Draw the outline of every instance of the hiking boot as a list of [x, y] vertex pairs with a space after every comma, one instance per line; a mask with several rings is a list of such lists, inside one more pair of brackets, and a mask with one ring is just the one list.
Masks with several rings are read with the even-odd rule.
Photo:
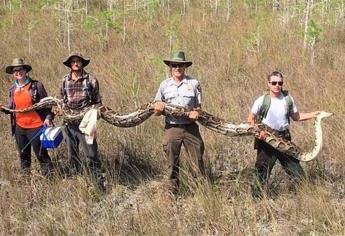
[[42, 163], [40, 164], [41, 168], [41, 173], [43, 176], [48, 178], [51, 177], [53, 170], [53, 166], [51, 162], [47, 162], [49, 163]]
[[101, 180], [100, 178], [97, 182], [96, 188], [97, 188], [99, 192], [104, 193], [106, 190], [104, 179], [103, 177]]

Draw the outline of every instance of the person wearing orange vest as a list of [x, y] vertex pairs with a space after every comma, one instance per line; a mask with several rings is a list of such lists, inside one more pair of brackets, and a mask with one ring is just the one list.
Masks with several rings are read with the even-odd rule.
[[[42, 175], [47, 176], [52, 172], [52, 163], [47, 150], [41, 146], [40, 135], [41, 130], [44, 125], [48, 126], [52, 126], [52, 122], [54, 115], [51, 111], [51, 109], [43, 109], [24, 113], [11, 113], [11, 120], [12, 134], [14, 135], [20, 158], [21, 168], [24, 174], [30, 175], [31, 171], [31, 147], [32, 147], [38, 160], [40, 163]], [[40, 101], [41, 98], [47, 97], [47, 93], [42, 83], [36, 80], [34, 80], [27, 74], [33, 69], [30, 65], [24, 62], [24, 60], [20, 58], [14, 58], [12, 64], [6, 67], [5, 72], [12, 75], [14, 82], [10, 89], [9, 102], [6, 108], [14, 109], [18, 109], [18, 110], [27, 108]], [[0, 104], [1, 111], [8, 114], [8, 112], [1, 108], [4, 107]]]

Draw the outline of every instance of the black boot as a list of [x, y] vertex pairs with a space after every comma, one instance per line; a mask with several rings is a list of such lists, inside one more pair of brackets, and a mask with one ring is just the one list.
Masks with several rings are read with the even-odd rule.
[[52, 162], [50, 161], [46, 163], [40, 163], [41, 169], [41, 174], [46, 177], [48, 177], [48, 178], [52, 176], [53, 168]]

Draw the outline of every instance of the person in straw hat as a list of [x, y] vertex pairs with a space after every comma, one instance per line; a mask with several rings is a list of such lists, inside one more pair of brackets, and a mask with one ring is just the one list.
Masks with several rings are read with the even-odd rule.
[[[41, 147], [40, 135], [43, 125], [52, 126], [52, 122], [54, 115], [51, 111], [51, 109], [44, 109], [23, 113], [8, 113], [1, 105], [1, 110], [6, 113], [11, 115], [11, 121], [12, 133], [15, 138], [17, 147], [19, 152], [21, 168], [24, 175], [30, 176], [31, 170], [31, 146], [33, 149], [36, 156], [40, 163], [42, 175], [46, 176], [50, 174], [52, 170], [52, 163], [50, 158], [46, 149]], [[7, 108], [14, 109], [24, 109], [29, 107], [38, 102], [43, 98], [47, 97], [47, 93], [42, 83], [36, 80], [33, 80], [28, 74], [32, 69], [31, 65], [25, 63], [23, 59], [19, 58], [14, 58], [12, 64], [5, 67], [5, 72], [13, 77], [13, 84], [9, 91], [9, 102]]]
[[[98, 81], [96, 77], [85, 71], [85, 67], [90, 63], [90, 59], [85, 57], [79, 53], [74, 53], [66, 57], [68, 58], [62, 62], [66, 67], [70, 68], [70, 72], [63, 77], [61, 87], [61, 95], [66, 106], [72, 110], [79, 111], [92, 107], [96, 108], [102, 105]], [[81, 173], [81, 161], [79, 155], [79, 145], [80, 143], [88, 160], [89, 168], [93, 181], [95, 181], [97, 189], [103, 191], [105, 190], [104, 183], [104, 179], [101, 172], [101, 161], [98, 152], [98, 146], [95, 136], [91, 142], [86, 142], [86, 136], [79, 128], [81, 121], [66, 123], [65, 129], [67, 144], [69, 158], [72, 172], [77, 173]]]
[[198, 126], [195, 122], [198, 118], [199, 112], [201, 110], [202, 94], [200, 83], [195, 79], [186, 74], [186, 68], [192, 65], [191, 61], [186, 60], [184, 51], [178, 51], [173, 53], [171, 58], [162, 61], [170, 68], [171, 77], [170, 77], [162, 82], [155, 97], [155, 115], [161, 115], [164, 110], [165, 104], [170, 104], [177, 105], [192, 109], [189, 115], [189, 118], [181, 117], [176, 118], [172, 117], [166, 117], [165, 122], [165, 133], [163, 143], [163, 149], [171, 163], [170, 181], [169, 188], [173, 194], [177, 194], [179, 186], [179, 175], [180, 163], [179, 158], [182, 145], [184, 145], [190, 159], [197, 161], [197, 168], [195, 164], [193, 167], [194, 173], [204, 176], [205, 172], [203, 157], [204, 151], [204, 143], [200, 134]]

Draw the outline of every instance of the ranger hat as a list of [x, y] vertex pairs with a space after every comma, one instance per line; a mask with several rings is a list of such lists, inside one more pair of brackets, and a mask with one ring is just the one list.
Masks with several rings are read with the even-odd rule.
[[32, 69], [31, 65], [28, 64], [24, 62], [25, 61], [21, 58], [15, 58], [14, 60], [13, 58], [12, 64], [7, 66], [6, 65], [5, 72], [8, 74], [12, 74], [13, 72], [13, 68], [16, 67], [23, 67], [26, 71], [27, 72], [31, 71]]
[[80, 53], [73, 53], [69, 55], [67, 59], [63, 62], [64, 65], [70, 68], [71, 68], [71, 59], [72, 57], [76, 57], [80, 58], [82, 62], [82, 66], [83, 68], [87, 66], [89, 64], [90, 60], [89, 58], [84, 58], [82, 54]]
[[170, 66], [172, 64], [183, 64], [187, 66], [185, 67], [188, 67], [192, 65], [192, 63], [191, 61], [187, 61], [185, 57], [185, 53], [182, 51], [178, 51], [173, 53], [170, 59], [164, 59], [163, 61], [166, 65]]

